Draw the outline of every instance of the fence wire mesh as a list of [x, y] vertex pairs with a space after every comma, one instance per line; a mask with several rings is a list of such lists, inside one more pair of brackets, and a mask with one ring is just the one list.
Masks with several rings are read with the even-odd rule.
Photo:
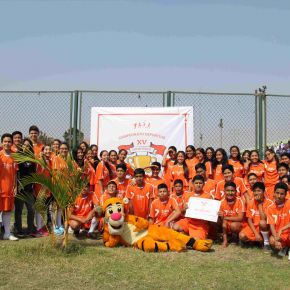
[[163, 105], [165, 93], [161, 92], [99, 92], [81, 91], [81, 124], [80, 129], [84, 134], [85, 140], [89, 140], [90, 136], [90, 131], [91, 109], [93, 107], [162, 107]]
[[193, 93], [184, 93], [174, 92], [174, 106], [193, 106], [194, 130], [194, 145], [197, 147], [201, 147], [205, 148], [211, 146], [215, 148], [221, 147], [227, 149], [232, 145], [237, 145], [242, 149], [255, 148], [255, 98], [253, 95], [241, 94], [237, 95], [229, 94]]
[[21, 131], [24, 136], [28, 136], [29, 126], [34, 125], [38, 126], [41, 132], [40, 136], [42, 141], [49, 142], [53, 138], [58, 138], [64, 140], [63, 136], [66, 130], [70, 129], [71, 92], [0, 92], [1, 106], [0, 104], [1, 112], [1, 129], [0, 136], [4, 133], [11, 133], [16, 130]]
[[266, 101], [266, 105], [267, 111], [266, 110], [267, 127], [266, 125], [267, 131], [267, 144], [272, 146], [279, 145], [282, 141], [285, 145], [290, 139], [290, 96], [267, 95]]

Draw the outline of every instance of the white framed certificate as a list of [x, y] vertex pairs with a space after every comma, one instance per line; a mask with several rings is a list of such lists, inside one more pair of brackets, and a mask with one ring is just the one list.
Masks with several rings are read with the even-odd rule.
[[218, 212], [220, 208], [221, 201], [209, 199], [200, 198], [196, 197], [190, 197], [188, 204], [188, 209], [186, 210], [185, 217], [193, 218], [198, 219], [215, 222], [217, 222], [218, 218]]

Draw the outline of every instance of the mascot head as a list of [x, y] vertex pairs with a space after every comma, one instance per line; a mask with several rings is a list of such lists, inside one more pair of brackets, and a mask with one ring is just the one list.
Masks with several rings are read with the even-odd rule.
[[124, 219], [125, 221], [124, 213], [124, 205], [122, 200], [118, 198], [110, 198], [105, 201], [103, 206], [103, 210], [105, 214], [105, 221], [108, 226], [109, 233], [112, 235], [121, 235], [123, 231], [124, 227]]

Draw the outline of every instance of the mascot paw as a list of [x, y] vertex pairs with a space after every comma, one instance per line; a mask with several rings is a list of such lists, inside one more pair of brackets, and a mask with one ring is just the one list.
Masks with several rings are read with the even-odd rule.
[[205, 252], [209, 251], [212, 246], [213, 242], [212, 240], [208, 239], [204, 240], [196, 240], [193, 246], [193, 249], [199, 251]]

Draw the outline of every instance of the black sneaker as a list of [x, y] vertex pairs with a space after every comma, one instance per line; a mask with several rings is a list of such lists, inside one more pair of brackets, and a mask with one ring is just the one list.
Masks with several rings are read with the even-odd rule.
[[270, 245], [265, 245], [263, 246], [263, 250], [265, 253], [269, 253], [272, 252], [272, 247], [271, 249]]

